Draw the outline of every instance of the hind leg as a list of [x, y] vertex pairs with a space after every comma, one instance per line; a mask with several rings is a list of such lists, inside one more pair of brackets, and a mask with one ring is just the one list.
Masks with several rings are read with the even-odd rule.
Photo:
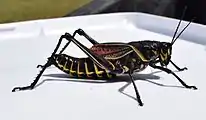
[[[76, 30], [75, 31], [72, 36], [73, 36], [73, 39], [77, 33], [78, 34], [82, 36], [83, 36], [88, 40], [94, 45], [95, 44], [99, 44], [99, 43], [87, 34], [81, 29], [80, 28]], [[68, 42], [63, 48], [60, 52], [59, 54], [63, 53], [63, 52], [67, 47], [70, 43], [72, 41], [68, 41]]]
[[65, 35], [62, 35], [60, 38], [58, 43], [54, 51], [51, 56], [51, 57], [48, 58], [48, 60], [45, 65], [42, 66], [42, 69], [35, 79], [29, 86], [21, 87], [17, 87], [13, 88], [12, 92], [14, 92], [24, 90], [29, 90], [33, 89], [39, 80], [43, 73], [46, 69], [48, 67], [52, 65], [53, 63], [53, 57], [56, 53], [58, 49], [59, 48], [62, 41], [62, 39], [66, 37]]
[[[85, 37], [86, 39], [90, 41], [93, 45], [98, 44], [100, 44], [86, 33], [86, 32], [79, 28], [80, 29], [75, 30], [75, 31], [72, 36], [75, 37], [76, 34], [78, 34]], [[59, 53], [60, 54], [62, 54], [65, 49], [67, 48], [71, 41], [68, 41], [68, 42], [62, 49]], [[41, 68], [45, 67], [42, 65], [37, 65], [37, 68], [41, 67], [39, 68]]]
[[22, 87], [17, 87], [12, 90], [14, 92], [18, 90], [20, 90], [33, 89], [34, 87], [37, 83], [43, 73], [47, 67], [47, 66], [51, 66], [49, 65], [54, 63], [52, 63], [53, 58], [57, 51], [61, 43], [63, 38], [64, 38], [70, 42], [71, 41], [81, 49], [95, 64], [102, 68], [112, 72], [113, 73], [122, 73], [123, 71], [123, 70], [120, 66], [116, 66], [114, 65], [110, 62], [101, 56], [98, 55], [94, 53], [88, 48], [75, 39], [73, 36], [68, 33], [65, 33], [65, 35], [62, 35], [54, 51], [51, 56], [48, 60], [46, 64], [45, 64], [40, 72], [34, 81], [30, 86]]

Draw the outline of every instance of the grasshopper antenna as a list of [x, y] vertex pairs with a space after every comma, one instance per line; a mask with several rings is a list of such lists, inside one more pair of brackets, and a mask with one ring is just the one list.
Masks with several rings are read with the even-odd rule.
[[195, 18], [193, 18], [183, 29], [178, 35], [172, 42], [173, 45], [174, 43], [185, 30], [190, 24], [191, 22], [195, 20]]
[[178, 24], [172, 39], [171, 43], [173, 44], [174, 42], [175, 37], [179, 28], [182, 21], [185, 15], [187, 8], [187, 7], [186, 5], [183, 11], [183, 13]]

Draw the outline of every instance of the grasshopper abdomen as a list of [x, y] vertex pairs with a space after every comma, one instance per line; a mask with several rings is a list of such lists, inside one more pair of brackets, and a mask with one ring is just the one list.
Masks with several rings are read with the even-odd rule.
[[61, 70], [70, 75], [79, 78], [111, 78], [115, 75], [106, 70], [101, 68], [92, 61], [91, 59], [87, 58], [77, 58], [70, 56], [69, 56], [65, 54], [56, 54], [54, 57], [54, 61], [55, 61], [54, 65]]

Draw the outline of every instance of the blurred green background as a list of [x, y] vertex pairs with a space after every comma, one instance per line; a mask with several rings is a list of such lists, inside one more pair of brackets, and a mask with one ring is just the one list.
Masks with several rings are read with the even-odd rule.
[[6, 23], [20, 21], [31, 20], [35, 19], [54, 18], [61, 17], [84, 5], [90, 2], [92, 0], [0, 0], [0, 23]]

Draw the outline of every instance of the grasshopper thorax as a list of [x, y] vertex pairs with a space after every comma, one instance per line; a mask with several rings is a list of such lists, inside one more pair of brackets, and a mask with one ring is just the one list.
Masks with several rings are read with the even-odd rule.
[[172, 50], [172, 43], [168, 42], [164, 42], [156, 41], [145, 40], [145, 41], [134, 42], [128, 43], [131, 45], [141, 52], [142, 56], [147, 60], [152, 62], [152, 61], [156, 63], [158, 60], [161, 65], [162, 66], [166, 66], [168, 65], [171, 58]]

